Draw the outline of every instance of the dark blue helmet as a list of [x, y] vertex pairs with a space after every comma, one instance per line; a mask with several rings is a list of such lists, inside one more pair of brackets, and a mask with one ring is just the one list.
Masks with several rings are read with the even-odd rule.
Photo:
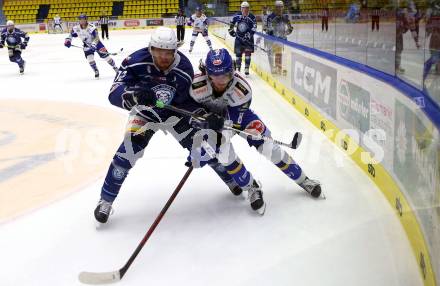
[[206, 71], [208, 75], [221, 75], [233, 72], [233, 61], [231, 56], [226, 49], [222, 48], [223, 49], [218, 49], [209, 51], [205, 61]]
[[87, 20], [87, 15], [83, 13], [81, 13], [78, 17], [79, 20]]
[[196, 11], [202, 11], [202, 8], [199, 6], [197, 6], [196, 9]]

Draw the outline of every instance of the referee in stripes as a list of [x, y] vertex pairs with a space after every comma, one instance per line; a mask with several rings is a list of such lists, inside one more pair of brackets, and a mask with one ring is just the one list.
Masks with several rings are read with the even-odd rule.
[[104, 13], [106, 12], [102, 12], [102, 13], [100, 17], [99, 21], [101, 28], [102, 35], [102, 39], [105, 39], [105, 35], [108, 40], [109, 38], [109, 34], [108, 27], [109, 17]]
[[186, 17], [183, 13], [182, 9], [179, 9], [177, 16], [175, 17], [176, 21], [177, 33], [177, 39], [180, 45], [182, 45], [184, 41], [185, 35], [185, 25]]

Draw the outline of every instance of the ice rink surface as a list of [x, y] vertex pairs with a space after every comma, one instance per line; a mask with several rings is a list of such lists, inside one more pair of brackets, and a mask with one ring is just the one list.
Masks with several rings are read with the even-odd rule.
[[[274, 137], [287, 141], [297, 129], [305, 133], [301, 148], [290, 152], [310, 177], [321, 181], [327, 200], [315, 200], [310, 197], [269, 162], [238, 137], [233, 140], [237, 151], [247, 167], [262, 184], [267, 208], [263, 217], [253, 214], [246, 200], [234, 197], [209, 168], [195, 169], [167, 214], [119, 285], [229, 285], [339, 285], [368, 285], [407, 286], [423, 285], [417, 264], [405, 234], [393, 210], [380, 192], [353, 162], [341, 152], [265, 83], [252, 73], [249, 78], [254, 94], [252, 107], [267, 124]], [[119, 269], [129, 257], [185, 172], [186, 152], [180, 148], [171, 136], [158, 132], [153, 138], [145, 153], [128, 177], [114, 206], [115, 212], [106, 226], [97, 230], [94, 223], [93, 210], [99, 197], [100, 189], [109, 161], [102, 163], [101, 174], [85, 187], [65, 197], [32, 212], [0, 224], [0, 265], [2, 286], [31, 285], [60, 286], [81, 285], [77, 277], [80, 271], [110, 271]], [[0, 100], [17, 99], [24, 102], [33, 99], [81, 103], [102, 107], [111, 112], [125, 113], [111, 106], [106, 98], [115, 73], [104, 61], [97, 59], [102, 78], [96, 80], [80, 49], [63, 47], [64, 35], [31, 35], [30, 43], [23, 56], [27, 63], [25, 74], [21, 77], [15, 64], [9, 63], [6, 51], [0, 49]], [[150, 31], [146, 30], [111, 31], [110, 40], [103, 42], [111, 52], [123, 47], [125, 52], [114, 58], [118, 64], [130, 53], [147, 45]], [[208, 50], [202, 38], [197, 39], [193, 55], [188, 53], [190, 34], [187, 30], [185, 45], [181, 49], [197, 68], [197, 62]], [[1, 122], [0, 130], [5, 129], [8, 122]], [[48, 174], [41, 180], [50, 181], [52, 177]], [[220, 48], [220, 43], [214, 40], [214, 45]]]

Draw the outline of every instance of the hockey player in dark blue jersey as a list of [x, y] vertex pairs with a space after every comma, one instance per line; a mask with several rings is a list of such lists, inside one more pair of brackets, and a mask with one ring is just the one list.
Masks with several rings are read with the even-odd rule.
[[0, 45], [0, 49], [7, 45], [9, 57], [10, 61], [16, 63], [19, 67], [19, 73], [23, 75], [26, 62], [21, 57], [22, 50], [26, 49], [27, 45], [29, 41], [29, 37], [26, 33], [15, 27], [14, 22], [9, 19], [6, 26], [1, 32]]
[[[193, 68], [188, 58], [177, 50], [177, 37], [171, 28], [159, 27], [153, 33], [148, 47], [137, 51], [124, 60], [116, 76], [108, 98], [112, 104], [130, 111], [130, 116], [124, 140], [118, 149], [110, 165], [101, 190], [101, 197], [94, 212], [96, 220], [101, 223], [107, 222], [112, 206], [129, 171], [142, 155], [150, 140], [157, 130], [164, 130], [172, 134], [184, 148], [192, 151], [194, 137], [199, 129], [192, 128], [190, 118], [153, 106], [157, 100], [193, 112], [201, 110], [200, 105], [190, 97], [189, 92], [194, 75]], [[231, 176], [217, 160], [211, 160], [210, 165], [214, 170], [228, 186], [235, 195], [239, 195], [242, 191], [238, 183], [234, 180], [233, 176], [244, 176], [248, 173], [242, 164], [237, 164]], [[208, 129], [216, 125], [218, 121], [224, 122], [221, 117], [207, 115]]]
[[[284, 8], [284, 3], [280, 0], [276, 0], [275, 3], [275, 9], [273, 13], [268, 16], [267, 23], [267, 34], [281, 39], [286, 40], [288, 35], [292, 34], [293, 28], [290, 22], [289, 16], [283, 12]], [[283, 69], [283, 56], [284, 46], [280, 43], [274, 41], [268, 45], [268, 56], [269, 62], [271, 69], [271, 74], [279, 74], [286, 75], [288, 70]]]
[[241, 68], [242, 58], [242, 54], [245, 53], [245, 74], [249, 76], [249, 69], [251, 61], [251, 55], [254, 51], [254, 33], [256, 32], [257, 26], [256, 18], [250, 11], [250, 6], [248, 2], [245, 1], [241, 3], [241, 11], [234, 15], [230, 23], [229, 33], [232, 37], [236, 37], [234, 45], [234, 52], [236, 56], [235, 63], [235, 67], [238, 72]]
[[94, 25], [88, 22], [86, 14], [82, 14], [78, 17], [79, 21], [79, 24], [74, 26], [71, 31], [69, 36], [65, 40], [64, 45], [69, 49], [72, 45], [72, 38], [79, 37], [83, 42], [83, 48], [85, 56], [95, 73], [95, 78], [99, 78], [99, 71], [95, 62], [94, 57], [95, 52], [110, 65], [116, 73], [118, 70], [114, 61], [105, 47], [100, 40], [98, 31]]

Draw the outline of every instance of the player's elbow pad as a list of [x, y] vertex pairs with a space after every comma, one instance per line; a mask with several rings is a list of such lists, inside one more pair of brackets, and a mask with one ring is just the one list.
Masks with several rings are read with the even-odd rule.
[[124, 90], [124, 85], [120, 85], [119, 87], [113, 88], [112, 89], [108, 97], [109, 100], [112, 105], [122, 108], [124, 108], [123, 106], [123, 102], [122, 95], [125, 89]]

